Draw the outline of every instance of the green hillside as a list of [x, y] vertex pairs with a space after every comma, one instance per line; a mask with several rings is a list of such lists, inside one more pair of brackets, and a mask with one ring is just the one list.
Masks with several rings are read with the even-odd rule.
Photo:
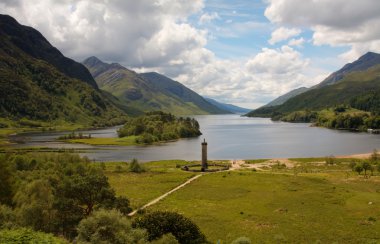
[[[344, 78], [333, 84], [312, 89], [290, 99], [283, 104], [278, 106], [260, 108], [247, 114], [247, 116], [254, 117], [270, 117], [275, 120], [281, 120], [291, 122], [315, 122], [319, 125], [332, 128], [341, 129], [356, 129], [363, 130], [369, 128], [379, 128], [378, 117], [380, 110], [380, 63], [364, 71], [357, 71], [346, 74]], [[322, 111], [330, 111], [328, 114]]]
[[309, 90], [310, 89], [305, 87], [302, 87], [295, 89], [273, 100], [267, 104], [262, 107], [270, 107], [280, 105], [284, 103], [293, 97], [294, 97], [305, 92]]
[[365, 71], [379, 64], [380, 64], [380, 54], [375, 53], [371, 52], [368, 52], [357, 60], [351, 63], [346, 64], [342, 68], [335, 72], [331, 74], [321, 82], [314, 86], [309, 88], [303, 87], [295, 89], [277, 98], [262, 107], [271, 107], [281, 105], [290, 99], [309, 90], [317, 89], [320, 88], [338, 83], [348, 75], [354, 72]]
[[72, 124], [84, 126], [101, 126], [121, 123], [124, 119], [126, 108], [120, 104], [116, 105], [109, 99], [111, 95], [105, 94], [99, 90], [91, 75], [83, 65], [65, 57], [55, 48], [36, 30], [30, 27], [20, 25], [16, 20], [9, 16], [0, 15], [0, 117], [4, 127], [11, 126], [30, 126], [35, 127], [44, 126], [67, 125]]
[[159, 110], [172, 113], [178, 115], [203, 114], [229, 113], [220, 109], [209, 103], [202, 97], [193, 91], [187, 88], [180, 83], [163, 76], [156, 73], [138, 74], [116, 63], [108, 64], [103, 62], [95, 57], [90, 57], [82, 63], [89, 69], [100, 88], [114, 95], [124, 104], [130, 107], [146, 112]]

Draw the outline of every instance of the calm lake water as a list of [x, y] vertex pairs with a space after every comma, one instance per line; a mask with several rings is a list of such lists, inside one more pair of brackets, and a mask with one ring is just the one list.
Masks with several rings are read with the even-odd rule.
[[[197, 138], [179, 140], [174, 142], [164, 143], [159, 145], [122, 147], [118, 146], [92, 146], [80, 144], [70, 144], [59, 142], [54, 139], [66, 133], [31, 133], [16, 136], [15, 140], [23, 139], [27, 143], [15, 145], [14, 147], [27, 147], [34, 146], [56, 148], [73, 148], [85, 150], [81, 154], [97, 161], [125, 161], [134, 158], [144, 161], [171, 159], [200, 160], [201, 154], [201, 142], [205, 138], [208, 143], [208, 159], [244, 159], [267, 158], [298, 157], [309, 157], [351, 154], [370, 152], [376, 148], [380, 148], [380, 135], [331, 130], [323, 128], [310, 127], [310, 124], [302, 123], [295, 124], [291, 123], [273, 122], [269, 119], [240, 117], [239, 115], [206, 115], [204, 116], [192, 116], [199, 121], [203, 135]], [[117, 127], [99, 130], [85, 131], [82, 133], [91, 133], [93, 137], [117, 137], [116, 131]]]

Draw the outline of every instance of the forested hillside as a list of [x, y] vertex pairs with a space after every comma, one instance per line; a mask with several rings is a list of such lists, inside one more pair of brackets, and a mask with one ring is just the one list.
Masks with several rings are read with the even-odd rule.
[[37, 126], [45, 122], [52, 124], [72, 123], [88, 126], [98, 126], [114, 124], [122, 122], [126, 109], [122, 104], [116, 104], [100, 91], [88, 70], [82, 65], [65, 57], [55, 48], [36, 30], [30, 27], [20, 25], [16, 20], [9, 16], [0, 15], [0, 116], [16, 123], [20, 121], [41, 121], [29, 124]]

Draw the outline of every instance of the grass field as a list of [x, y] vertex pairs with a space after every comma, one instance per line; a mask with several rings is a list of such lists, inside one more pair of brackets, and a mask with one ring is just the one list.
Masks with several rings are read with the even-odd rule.
[[[187, 164], [189, 162], [178, 160], [151, 162], [143, 164], [143, 167], [146, 168], [146, 172], [140, 173], [134, 173], [128, 172], [128, 165], [124, 163], [106, 163], [106, 173], [110, 183], [118, 195], [127, 196], [131, 203], [131, 205], [134, 209], [140, 207], [148, 202], [170, 190], [195, 175], [197, 173], [186, 172], [177, 167]], [[122, 169], [117, 169], [117, 165], [122, 166]]]
[[[167, 210], [179, 212], [192, 219], [202, 230], [210, 241], [215, 243], [219, 240], [223, 243], [228, 243], [241, 236], [248, 236], [253, 243], [378, 243], [380, 239], [380, 176], [376, 175], [368, 179], [351, 172], [348, 166], [350, 160], [339, 162], [333, 165], [320, 164], [313, 164], [311, 160], [303, 160], [297, 159], [297, 168], [271, 169], [266, 171], [254, 172], [250, 170], [232, 171], [208, 174], [200, 178], [161, 201], [156, 205], [151, 206], [148, 210]], [[138, 174], [134, 174], [127, 172], [115, 173], [114, 165], [106, 166], [111, 185], [115, 188], [117, 193], [127, 196], [135, 207], [142, 205], [183, 182], [192, 175], [187, 172], [180, 171], [175, 165], [187, 164], [183, 161], [164, 161], [145, 164], [149, 172]]]
[[71, 139], [65, 140], [65, 142], [74, 143], [79, 143], [93, 145], [115, 145], [126, 146], [137, 145], [136, 140], [135, 142], [136, 136], [128, 136], [130, 137], [118, 138], [93, 138], [75, 139]]

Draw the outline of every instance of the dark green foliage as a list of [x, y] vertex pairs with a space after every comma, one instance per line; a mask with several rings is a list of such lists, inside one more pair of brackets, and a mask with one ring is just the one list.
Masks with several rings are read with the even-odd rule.
[[107, 205], [108, 201], [112, 202], [116, 201], [114, 192], [109, 185], [107, 177], [99, 169], [93, 168], [83, 169], [83, 172], [79, 172], [76, 174], [69, 175], [69, 177], [64, 177], [63, 181], [58, 185], [58, 189], [62, 196], [62, 197], [73, 200], [72, 204], [74, 208], [82, 209], [84, 215], [87, 216], [99, 205], [103, 203]]
[[145, 170], [143, 166], [139, 164], [138, 160], [136, 159], [132, 159], [132, 160], [129, 166], [129, 171], [131, 172], [138, 173], [145, 172]]
[[293, 112], [285, 116], [281, 117], [281, 120], [287, 122], [298, 122], [307, 123], [314, 122], [316, 121], [318, 116], [317, 112], [313, 111], [305, 110], [307, 111], [299, 111]]
[[99, 210], [94, 212], [91, 216], [81, 221], [78, 227], [78, 235], [77, 239], [79, 243], [85, 242], [86, 243], [120, 244], [131, 243], [146, 243], [147, 236], [145, 230], [139, 229], [133, 229], [129, 220], [119, 212], [114, 210]]
[[130, 208], [130, 203], [128, 199], [126, 197], [122, 196], [116, 198], [113, 204], [113, 207], [119, 211], [124, 215], [128, 215], [132, 210], [131, 206]]
[[6, 205], [4, 205], [0, 204], [0, 229], [9, 229], [17, 226], [16, 221], [16, 215], [12, 209], [12, 208]]
[[363, 169], [362, 165], [358, 164], [357, 166], [356, 164], [354, 170], [360, 175], [363, 170]]
[[7, 193], [5, 199], [13, 198], [13, 202], [5, 201], [4, 202], [14, 207], [13, 212], [18, 218], [9, 218], [10, 212], [5, 209], [0, 208], [0, 218], [9, 220], [7, 225], [18, 225], [27, 227], [64, 236], [69, 239], [76, 237], [76, 228], [79, 222], [84, 218], [90, 215], [95, 209], [102, 208], [110, 209], [115, 208], [125, 214], [131, 211], [128, 200], [124, 197], [116, 197], [108, 182], [107, 178], [104, 174], [101, 168], [91, 164], [88, 159], [80, 157], [74, 154], [34, 154], [30, 153], [17, 155], [9, 154], [5, 154], [0, 157], [0, 165], [8, 165], [8, 171], [0, 171], [0, 177], [2, 172], [9, 172], [11, 179], [6, 187], [0, 189], [14, 189], [15, 194]]
[[13, 196], [12, 185], [12, 175], [13, 173], [9, 167], [8, 161], [6, 157], [4, 155], [0, 155], [0, 204], [4, 203], [5, 204], [10, 204]]
[[32, 228], [35, 230], [49, 232], [53, 231], [53, 227], [52, 223], [54, 220], [55, 211], [56, 211], [53, 207], [54, 202], [53, 189], [49, 181], [45, 179], [38, 179], [31, 182], [24, 183], [20, 186], [14, 198], [14, 200], [16, 207], [17, 219], [21, 226], [27, 226]]
[[368, 162], [363, 162], [362, 165], [363, 171], [364, 169], [364, 174], [367, 175], [367, 171], [373, 171], [373, 166]]
[[201, 133], [199, 130], [199, 123], [195, 119], [187, 118], [180, 117], [178, 118], [171, 114], [158, 111], [156, 112], [151, 112], [147, 113], [143, 116], [128, 119], [126, 123], [123, 127], [118, 130], [119, 137], [131, 136], [133, 135], [138, 137], [136, 140], [137, 143], [143, 143], [147, 144], [152, 143], [158, 141], [167, 141], [182, 138], [195, 137], [201, 135]]
[[145, 215], [135, 221], [133, 225], [138, 228], [142, 228], [147, 229], [149, 238], [149, 240], [153, 240], [158, 239], [165, 234], [170, 233], [182, 244], [187, 243], [205, 243], [206, 239], [197, 226], [189, 219], [177, 213], [173, 212], [167, 212], [157, 211]]
[[41, 232], [37, 232], [27, 228], [21, 228], [19, 229], [14, 229], [8, 230], [6, 229], [0, 230], [0, 243], [7, 243], [11, 244], [22, 243], [34, 243], [55, 244], [60, 244], [69, 243], [65, 240], [57, 237], [55, 237], [51, 234], [49, 234]]

